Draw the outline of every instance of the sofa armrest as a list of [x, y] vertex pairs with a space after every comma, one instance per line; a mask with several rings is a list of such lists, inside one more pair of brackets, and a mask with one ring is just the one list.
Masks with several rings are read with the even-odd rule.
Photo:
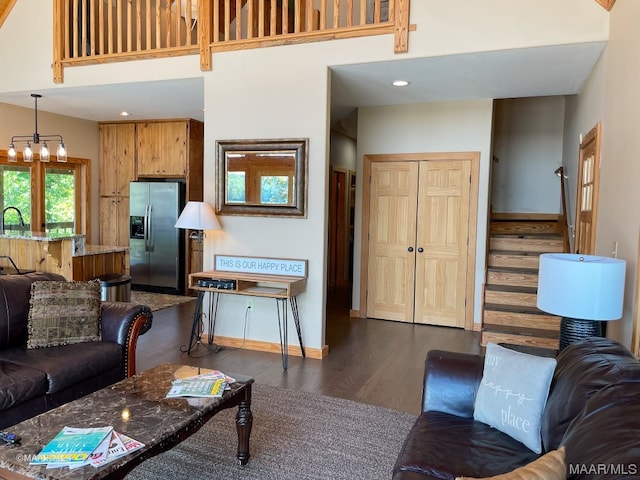
[[139, 336], [145, 333], [151, 328], [153, 316], [149, 306], [119, 302], [103, 302], [101, 305], [101, 317], [102, 339], [108, 341], [116, 342], [123, 347], [123, 365], [125, 369], [125, 374], [128, 378], [136, 373], [136, 354], [137, 340]]
[[484, 357], [477, 355], [437, 350], [432, 350], [427, 353], [425, 365], [422, 411], [437, 411], [467, 418], [473, 417], [474, 406], [477, 389], [482, 378], [484, 362]]

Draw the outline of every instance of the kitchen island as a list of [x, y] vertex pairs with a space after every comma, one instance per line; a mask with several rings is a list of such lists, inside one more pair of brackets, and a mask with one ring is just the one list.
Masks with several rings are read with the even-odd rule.
[[[15, 273], [11, 260], [20, 272], [29, 271], [37, 271], [57, 273], [68, 279], [77, 281], [88, 280], [107, 274], [129, 274], [129, 249], [125, 247], [94, 245], [85, 245], [85, 235], [65, 234], [52, 234], [24, 231], [26, 232], [6, 232], [0, 233], [0, 265], [5, 273]], [[1, 256], [10, 256], [10, 260]]]

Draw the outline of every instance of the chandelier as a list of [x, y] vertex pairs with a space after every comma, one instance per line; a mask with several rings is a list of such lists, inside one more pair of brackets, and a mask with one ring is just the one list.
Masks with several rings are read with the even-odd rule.
[[17, 144], [24, 143], [23, 158], [23, 162], [32, 162], [34, 157], [34, 149], [36, 145], [41, 145], [39, 153], [39, 162], [50, 162], [50, 152], [48, 142], [57, 142], [56, 157], [57, 162], [67, 162], [67, 154], [62, 135], [52, 134], [48, 135], [38, 134], [38, 99], [43, 96], [39, 94], [31, 94], [35, 102], [35, 132], [31, 135], [17, 135], [12, 137], [9, 147], [8, 154], [8, 162], [17, 162], [17, 154], [15, 146]]

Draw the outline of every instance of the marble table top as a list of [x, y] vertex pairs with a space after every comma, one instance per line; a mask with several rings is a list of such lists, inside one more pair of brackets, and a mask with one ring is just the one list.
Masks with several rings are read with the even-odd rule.
[[[64, 479], [97, 479], [106, 477], [132, 460], [132, 456], [146, 458], [153, 455], [148, 451], [163, 442], [178, 443], [170, 439], [181, 432], [198, 429], [214, 413], [221, 410], [254, 381], [250, 377], [229, 374], [238, 381], [231, 385], [232, 390], [225, 392], [222, 398], [205, 398], [167, 399], [166, 395], [174, 379], [187, 377], [210, 371], [202, 368], [171, 364], [162, 364], [149, 370], [11, 427], [6, 430], [21, 437], [21, 444], [14, 446], [0, 446], [0, 478], [4, 476], [3, 468], [15, 473], [15, 478]], [[145, 447], [99, 468], [88, 466], [72, 470], [65, 468], [47, 469], [43, 466], [30, 466], [29, 462], [64, 426], [77, 427], [89, 427], [112, 426], [115, 430], [143, 443]]]

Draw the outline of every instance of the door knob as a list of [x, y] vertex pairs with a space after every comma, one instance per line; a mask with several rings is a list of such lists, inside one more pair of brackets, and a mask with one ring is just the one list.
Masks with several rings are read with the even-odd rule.
[[413, 252], [414, 248], [413, 250], [413, 247], [408, 247], [408, 251], [411, 252]]
[[419, 247], [418, 250], [419, 253], [421, 253], [425, 250], [421, 247]]

